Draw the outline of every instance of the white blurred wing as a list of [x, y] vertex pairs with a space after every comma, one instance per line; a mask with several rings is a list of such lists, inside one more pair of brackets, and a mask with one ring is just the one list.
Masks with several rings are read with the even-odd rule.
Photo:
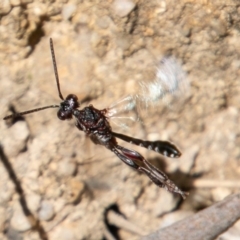
[[107, 117], [118, 121], [117, 125], [129, 126], [127, 122], [132, 121], [138, 121], [140, 118], [140, 113], [142, 110], [146, 111], [149, 107], [153, 107], [162, 102], [165, 104], [170, 105], [172, 100], [177, 97], [177, 98], [181, 97], [187, 93], [189, 88], [189, 83], [186, 77], [186, 75], [181, 66], [174, 57], [164, 57], [157, 66], [156, 71], [155, 78], [150, 81], [143, 81], [139, 82], [139, 88], [138, 92], [134, 95], [130, 95], [111, 105], [107, 110]]
[[182, 67], [174, 57], [164, 57], [157, 66], [155, 79], [151, 81], [147, 82], [140, 82], [140, 92], [137, 96], [138, 101], [141, 102], [141, 106], [147, 108], [159, 103], [159, 99], [166, 104], [170, 104], [170, 97], [181, 97], [188, 92], [189, 87], [189, 83], [187, 79], [186, 75], [182, 68]]

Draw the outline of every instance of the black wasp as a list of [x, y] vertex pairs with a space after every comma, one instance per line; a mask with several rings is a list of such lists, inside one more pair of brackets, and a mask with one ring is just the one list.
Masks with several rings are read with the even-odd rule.
[[50, 47], [55, 75], [59, 96], [62, 101], [59, 105], [52, 105], [17, 113], [4, 117], [4, 120], [39, 111], [49, 108], [59, 108], [57, 115], [60, 120], [70, 119], [74, 116], [76, 120], [76, 127], [80, 130], [85, 132], [95, 144], [99, 144], [104, 146], [111, 151], [126, 164], [134, 169], [146, 174], [156, 185], [165, 189], [171, 192], [180, 194], [184, 199], [188, 193], [182, 191], [161, 171], [149, 162], [139, 153], [133, 150], [128, 149], [118, 145], [116, 138], [118, 138], [130, 143], [149, 149], [171, 158], [177, 158], [181, 156], [181, 153], [176, 146], [169, 142], [165, 141], [146, 141], [138, 139], [112, 131], [111, 127], [108, 120], [108, 109], [98, 110], [91, 105], [79, 110], [80, 104], [76, 95], [70, 94], [64, 99], [60, 90], [60, 86], [54, 50], [52, 39], [50, 39]]

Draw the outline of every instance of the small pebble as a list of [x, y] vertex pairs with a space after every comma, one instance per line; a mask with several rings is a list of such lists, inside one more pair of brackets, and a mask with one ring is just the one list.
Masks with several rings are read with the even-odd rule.
[[196, 159], [199, 152], [199, 146], [197, 145], [193, 145], [185, 151], [184, 152], [182, 156], [179, 160], [180, 167], [179, 165], [179, 167], [181, 172], [189, 174], [191, 170], [194, 165]]
[[160, 6], [156, 7], [155, 12], [156, 15], [161, 14], [165, 12], [166, 12], [167, 9], [166, 2], [165, 0], [160, 0], [162, 1], [158, 1], [159, 5]]
[[64, 188], [64, 197], [67, 203], [74, 203], [80, 200], [81, 196], [83, 193], [85, 188], [85, 184], [78, 179], [74, 178], [72, 179], [70, 179], [66, 184]]
[[175, 197], [172, 193], [165, 191], [161, 191], [161, 195], [159, 199], [154, 203], [155, 209], [154, 207], [154, 212], [153, 212], [156, 217], [158, 217], [168, 212], [170, 212], [174, 209], [175, 209], [177, 204], [179, 200], [179, 199]]
[[175, 223], [176, 222], [181, 220], [194, 214], [192, 213], [194, 212], [188, 211], [180, 210], [178, 211], [172, 212], [168, 214], [163, 217], [160, 225], [160, 228], [164, 228], [169, 226]]
[[0, 6], [0, 14], [3, 15], [4, 15], [10, 12], [11, 8], [11, 4], [10, 4], [9, 0], [2, 0]]
[[9, 228], [8, 226], [7, 232], [3, 235], [6, 237], [2, 237], [1, 233], [0, 235], [0, 239], [3, 240], [22, 240], [23, 238], [22, 233], [15, 229], [10, 226]]
[[97, 23], [99, 27], [103, 29], [107, 29], [108, 28], [111, 21], [111, 20], [108, 16], [104, 16], [98, 20]]
[[40, 195], [38, 195], [33, 193], [31, 194], [26, 196], [26, 198], [27, 204], [30, 210], [30, 211], [35, 212], [39, 209], [40, 205], [41, 198]]
[[129, 0], [115, 0], [113, 3], [113, 9], [116, 15], [118, 15], [120, 17], [125, 17], [129, 14], [130, 14], [133, 9], [134, 9], [136, 5], [133, 1]]
[[64, 6], [62, 10], [62, 16], [64, 20], [69, 20], [73, 14], [76, 10], [76, 8], [77, 8], [75, 4], [68, 4], [64, 5]]
[[23, 214], [22, 207], [18, 204], [20, 203], [16, 203], [14, 208], [14, 212], [12, 217], [10, 221], [10, 223], [11, 227], [15, 229], [15, 230], [22, 231], [22, 232], [30, 230], [32, 228], [31, 224], [29, 220], [24, 213]]
[[19, 6], [21, 4], [21, 0], [10, 0], [11, 5], [14, 6]]
[[22, 150], [26, 148], [26, 143], [27, 139], [29, 136], [29, 130], [26, 122], [24, 121], [20, 121], [18, 122], [9, 128], [4, 129], [2, 134], [9, 137], [4, 138], [4, 142], [3, 142], [5, 154], [9, 157], [14, 157], [18, 155]]
[[73, 162], [68, 159], [64, 159], [64, 160], [60, 162], [58, 166], [57, 173], [61, 178], [61, 176], [65, 177], [72, 176], [76, 171], [76, 163]]
[[222, 37], [226, 35], [227, 31], [227, 29], [224, 23], [218, 19], [213, 19], [210, 24], [212, 28], [212, 29], [218, 37]]
[[212, 192], [212, 197], [214, 201], [219, 201], [223, 200], [223, 199], [231, 194], [231, 190], [227, 188], [219, 187], [212, 189], [211, 194]]
[[52, 204], [48, 201], [44, 201], [46, 200], [42, 201], [40, 210], [39, 211], [39, 219], [44, 221], [48, 221], [52, 219], [55, 213], [54, 212], [54, 208]]
[[49, 236], [50, 236], [50, 239], [57, 239], [72, 240], [76, 240], [81, 238], [76, 238], [73, 227], [69, 226], [65, 226], [63, 225], [55, 229], [51, 232]]

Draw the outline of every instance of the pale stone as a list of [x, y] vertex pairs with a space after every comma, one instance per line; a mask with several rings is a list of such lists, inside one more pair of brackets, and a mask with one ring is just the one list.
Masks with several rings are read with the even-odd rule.
[[12, 217], [10, 221], [10, 223], [11, 227], [19, 231], [21, 231], [23, 232], [31, 229], [32, 227], [30, 222], [26, 215], [24, 213], [22, 209], [22, 206], [19, 205], [19, 203], [16, 203], [14, 207], [14, 212]]
[[75, 11], [76, 11], [77, 7], [75, 4], [68, 4], [64, 5], [64, 6], [62, 10], [62, 16], [64, 20], [69, 20]]
[[44, 221], [48, 221], [52, 219], [55, 213], [54, 210], [54, 208], [51, 202], [47, 201], [42, 201], [40, 210], [39, 211], [39, 219]]
[[115, 0], [113, 3], [113, 9], [115, 13], [116, 14], [121, 17], [124, 17], [128, 15], [135, 7], [136, 6], [134, 2], [130, 0]]
[[0, 3], [0, 14], [2, 15], [3, 14], [4, 15], [10, 12], [11, 8], [11, 4], [10, 4], [9, 0], [1, 0]]

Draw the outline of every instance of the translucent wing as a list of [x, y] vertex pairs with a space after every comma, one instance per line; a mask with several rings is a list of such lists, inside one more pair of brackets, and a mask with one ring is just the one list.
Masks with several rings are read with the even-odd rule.
[[136, 108], [137, 103], [136, 100], [136, 96], [130, 95], [127, 96], [114, 103], [108, 108], [107, 109], [106, 116], [107, 118], [111, 118], [112, 122], [113, 122], [117, 125], [124, 128], [128, 127], [131, 123], [138, 121], [139, 121], [139, 115]]
[[184, 94], [185, 96], [189, 88], [189, 84], [186, 75], [181, 66], [178, 62], [174, 57], [164, 57], [157, 66], [154, 80], [147, 81], [143, 81], [139, 82], [139, 88], [136, 94], [125, 97], [119, 101], [111, 105], [107, 110], [106, 117], [122, 122], [118, 125], [128, 126], [127, 121], [138, 121], [141, 119], [140, 114], [141, 112], [146, 110], [150, 107], [154, 107], [161, 102], [168, 105], [171, 105], [171, 101], [177, 97], [178, 98]]
[[155, 78], [151, 81], [145, 82], [147, 81], [142, 81], [138, 84], [140, 84], [140, 92], [136, 96], [138, 104], [140, 104], [142, 108], [147, 108], [153, 106], [157, 104], [161, 101], [165, 104], [169, 105], [172, 98], [177, 98], [184, 95], [188, 92], [189, 87], [189, 83], [187, 79], [186, 75], [182, 68], [182, 67], [174, 57], [164, 57], [157, 66], [156, 71]]

